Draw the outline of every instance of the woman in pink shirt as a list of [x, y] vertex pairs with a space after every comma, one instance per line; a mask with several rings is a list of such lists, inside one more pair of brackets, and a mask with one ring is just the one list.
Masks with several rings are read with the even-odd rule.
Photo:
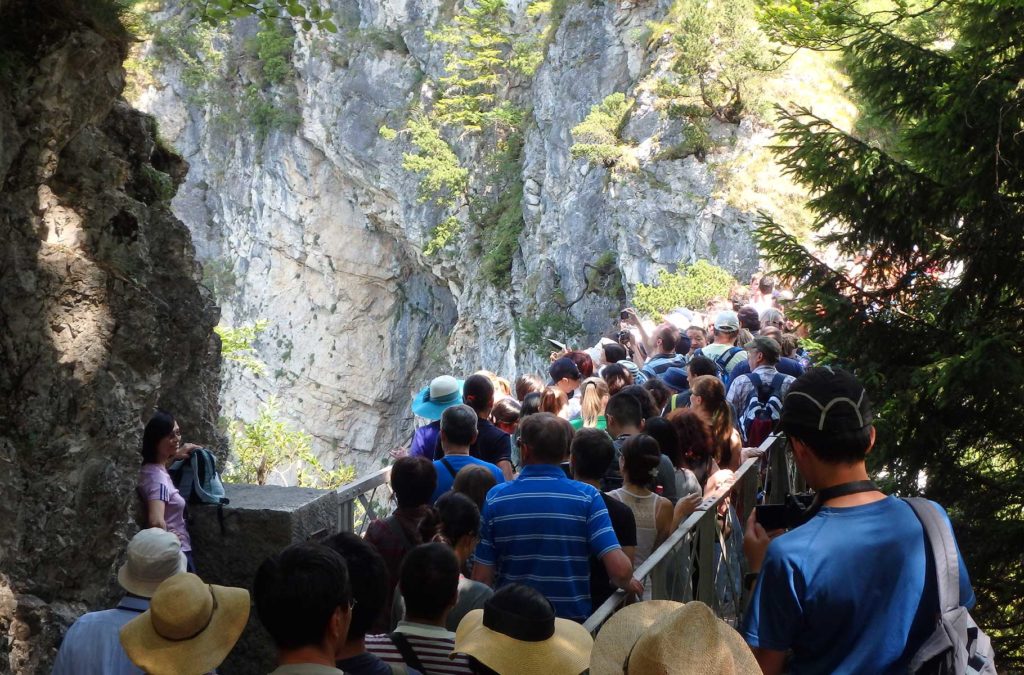
[[184, 517], [186, 503], [171, 479], [166, 466], [175, 460], [187, 458], [193, 449], [201, 447], [193, 444], [180, 445], [181, 433], [177, 423], [171, 414], [158, 409], [145, 427], [142, 444], [143, 463], [140, 469], [137, 489], [144, 508], [146, 527], [158, 527], [173, 533], [180, 539], [182, 551], [186, 556], [190, 573], [195, 571], [190, 540]]

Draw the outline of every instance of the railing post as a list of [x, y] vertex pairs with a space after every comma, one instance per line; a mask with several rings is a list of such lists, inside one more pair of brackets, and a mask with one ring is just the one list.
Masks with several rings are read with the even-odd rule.
[[696, 600], [703, 602], [711, 607], [716, 607], [714, 546], [717, 540], [716, 533], [717, 524], [716, 520], [717, 508], [711, 507], [699, 520], [695, 529], [696, 560], [698, 573], [698, 580], [694, 595]]
[[791, 492], [789, 463], [786, 454], [787, 450], [785, 436], [777, 436], [770, 447], [770, 466], [768, 472], [769, 481], [768, 492], [765, 497], [765, 502], [769, 504], [784, 504], [786, 495]]

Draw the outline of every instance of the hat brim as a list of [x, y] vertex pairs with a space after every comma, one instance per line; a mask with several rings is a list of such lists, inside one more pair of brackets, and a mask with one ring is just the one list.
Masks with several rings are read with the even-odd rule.
[[[164, 579], [152, 581], [139, 579], [133, 576], [125, 563], [119, 569], [117, 575], [118, 582], [123, 589], [134, 595], [147, 598], [151, 598]], [[179, 557], [178, 566], [175, 572], [171, 575], [183, 573], [187, 570], [187, 559], [184, 553], [179, 551]]]
[[217, 602], [217, 608], [209, 625], [195, 638], [182, 641], [167, 640], [156, 633], [151, 620], [151, 610], [146, 611], [124, 625], [120, 632], [120, 642], [131, 661], [150, 675], [200, 675], [211, 671], [221, 664], [236, 643], [247, 623], [250, 611], [250, 596], [246, 589], [210, 585]]
[[439, 420], [445, 409], [464, 403], [461, 393], [464, 385], [464, 380], [456, 380], [459, 394], [458, 398], [450, 402], [442, 403], [438, 403], [426, 400], [429, 393], [429, 386], [423, 389], [418, 392], [411, 405], [412, 412], [417, 416], [433, 421]]
[[590, 675], [623, 675], [623, 665], [638, 639], [654, 624], [663, 617], [682, 607], [683, 603], [664, 600], [650, 600], [627, 606], [619, 610], [606, 621], [598, 633], [590, 658]]
[[458, 625], [453, 653], [471, 656], [487, 667], [500, 673], [559, 675], [578, 675], [588, 668], [594, 639], [581, 624], [564, 619], [555, 619], [555, 633], [551, 638], [542, 642], [531, 642], [518, 640], [483, 626], [483, 609], [477, 609], [468, 613]]

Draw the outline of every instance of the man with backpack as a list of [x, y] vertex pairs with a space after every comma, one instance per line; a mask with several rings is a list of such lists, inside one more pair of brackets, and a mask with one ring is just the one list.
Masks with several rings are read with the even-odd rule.
[[730, 377], [734, 368], [744, 360], [744, 349], [735, 345], [740, 327], [737, 313], [728, 309], [717, 313], [714, 324], [714, 339], [713, 343], [697, 350], [694, 355], [702, 355], [711, 359], [715, 364], [720, 377], [728, 390]]
[[[802, 524], [773, 539], [757, 521], [756, 509], [747, 523], [743, 546], [751, 572], [746, 582], [756, 581], [741, 631], [766, 675], [783, 672], [787, 651], [792, 651], [789, 673], [916, 673], [923, 646], [961, 632], [966, 645], [970, 617], [965, 611], [975, 603], [974, 594], [944, 511], [935, 503], [919, 499], [916, 504], [883, 494], [869, 479], [864, 460], [876, 440], [871, 408], [864, 388], [851, 374], [827, 368], [812, 368], [792, 384], [785, 399], [781, 427], [790, 441], [795, 464], [817, 495]], [[929, 542], [949, 544], [937, 566]], [[925, 528], [915, 511], [921, 506], [934, 520]], [[964, 620], [952, 629], [944, 623], [947, 614]], [[939, 589], [951, 592], [943, 609], [940, 615]], [[980, 660], [973, 661], [978, 672], [995, 673]], [[968, 672], [966, 658], [962, 667], [934, 672]], [[977, 645], [983, 653], [986, 641], [981, 633]]]
[[757, 447], [776, 429], [781, 416], [783, 399], [795, 378], [777, 371], [776, 367], [781, 353], [781, 346], [773, 338], [759, 337], [745, 345], [750, 372], [737, 378], [728, 390], [727, 401], [739, 415], [739, 425], [745, 447]]
[[505, 482], [504, 474], [498, 466], [470, 455], [470, 448], [477, 437], [478, 415], [472, 408], [462, 403], [448, 408], [442, 413], [440, 428], [440, 441], [445, 454], [442, 458], [434, 461], [437, 478], [436, 487], [430, 499], [432, 505], [441, 495], [451, 489], [456, 475], [464, 467], [470, 464], [474, 464], [482, 466], [490, 471], [498, 484]]

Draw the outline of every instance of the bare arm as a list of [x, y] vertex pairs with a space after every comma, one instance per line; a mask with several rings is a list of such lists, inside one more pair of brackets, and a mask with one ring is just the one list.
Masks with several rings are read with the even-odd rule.
[[672, 512], [672, 521], [670, 533], [675, 531], [679, 526], [689, 515], [693, 513], [702, 502], [701, 494], [693, 493], [678, 500]]
[[785, 659], [785, 652], [760, 648], [756, 647], [751, 647], [752, 651], [764, 675], [782, 675]]
[[485, 584], [488, 586], [493, 587], [494, 583], [494, 566], [483, 564], [477, 561], [473, 566], [472, 575], [472, 579]]
[[738, 431], [734, 427], [731, 431], [730, 444], [730, 454], [731, 458], [729, 466], [724, 467], [734, 471], [739, 471], [738, 470], [743, 460], [742, 455], [742, 440]]
[[501, 470], [503, 474], [506, 481], [511, 481], [513, 478], [513, 472], [511, 462], [508, 460], [501, 460], [496, 464]]
[[147, 503], [147, 523], [149, 527], [156, 527], [162, 529], [167, 530], [167, 526], [165, 520], [165, 502], [158, 500], [149, 500]]
[[[601, 559], [610, 580], [618, 587], [629, 592], [639, 595], [643, 593], [643, 585], [637, 580], [633, 578], [633, 567], [631, 559], [619, 548], [608, 552]], [[476, 578], [476, 566], [474, 566], [474, 578]]]

